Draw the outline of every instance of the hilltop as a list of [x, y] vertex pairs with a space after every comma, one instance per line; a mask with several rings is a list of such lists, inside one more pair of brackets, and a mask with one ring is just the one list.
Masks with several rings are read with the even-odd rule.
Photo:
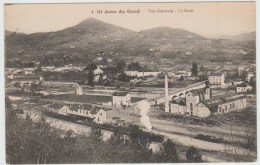
[[[147, 55], [152, 56], [148, 59], [154, 59], [154, 60], [163, 58], [168, 59], [175, 59], [182, 58], [211, 61], [212, 60], [219, 59], [220, 54], [222, 56], [228, 55], [230, 59], [234, 59], [241, 60], [240, 53], [236, 53], [237, 50], [242, 50], [247, 51], [248, 47], [248, 44], [237, 44], [235, 40], [209, 39], [201, 36], [193, 32], [178, 28], [160, 27], [149, 29], [138, 32], [133, 31], [114, 25], [92, 18], [88, 18], [76, 25], [56, 32], [50, 32], [27, 34], [6, 31], [6, 37], [5, 41], [6, 49], [7, 65], [17, 63], [32, 61], [41, 61], [42, 63], [44, 57], [51, 57], [51, 63], [47, 63], [45, 64], [61, 65], [65, 64], [64, 59], [65, 57], [70, 56], [70, 63], [79, 64], [85, 64], [94, 60], [98, 54], [105, 54], [106, 58], [121, 59], [139, 57], [146, 58]], [[242, 34], [238, 39], [241, 43], [241, 38], [250, 38], [246, 34]], [[249, 36], [253, 37], [255, 33], [250, 33]], [[247, 42], [248, 39], [244, 39], [242, 43]]]

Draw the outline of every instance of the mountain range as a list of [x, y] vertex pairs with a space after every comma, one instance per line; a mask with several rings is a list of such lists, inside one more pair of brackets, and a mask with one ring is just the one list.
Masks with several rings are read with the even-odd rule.
[[190, 54], [189, 59], [204, 60], [211, 61], [216, 59], [220, 56], [225, 56], [231, 59], [235, 56], [237, 60], [242, 60], [238, 51], [255, 51], [255, 32], [238, 35], [223, 39], [209, 39], [192, 32], [180, 28], [160, 27], [145, 30], [138, 32], [133, 31], [117, 26], [97, 20], [93, 18], [89, 18], [76, 25], [59, 31], [28, 34], [5, 31], [6, 62], [7, 66], [19, 66], [19, 63], [31, 61], [43, 61], [44, 57], [51, 57], [53, 63], [60, 64], [65, 56], [70, 56], [72, 60], [70, 62], [75, 64], [80, 63], [84, 64], [92, 61], [100, 54], [106, 54], [106, 58], [122, 59], [132, 57], [145, 57], [150, 54], [152, 60], [161, 58], [170, 59], [183, 58]]

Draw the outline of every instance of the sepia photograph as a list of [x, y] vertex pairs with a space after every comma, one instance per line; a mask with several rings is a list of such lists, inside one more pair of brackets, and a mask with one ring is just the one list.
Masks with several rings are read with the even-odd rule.
[[4, 69], [5, 133], [5, 164], [69, 164], [148, 163], [202, 163], [257, 162], [257, 120], [256, 97], [256, 1], [236, 2], [209, 2], [105, 3], [43, 3], [39, 4], [27, 3], [4, 3]]

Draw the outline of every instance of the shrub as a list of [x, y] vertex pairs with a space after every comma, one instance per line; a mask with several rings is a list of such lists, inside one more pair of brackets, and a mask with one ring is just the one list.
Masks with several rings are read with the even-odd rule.
[[202, 162], [202, 157], [199, 152], [196, 148], [192, 146], [193, 147], [190, 147], [188, 151], [186, 153], [186, 158], [188, 162]]

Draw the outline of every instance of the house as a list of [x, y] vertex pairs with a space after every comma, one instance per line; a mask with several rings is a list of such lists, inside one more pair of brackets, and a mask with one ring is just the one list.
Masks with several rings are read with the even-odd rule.
[[225, 78], [223, 73], [216, 73], [209, 75], [209, 76], [208, 78], [210, 87], [214, 88], [219, 87], [224, 87], [225, 83]]
[[244, 83], [244, 81], [240, 80], [234, 80], [233, 82], [233, 86], [236, 86]]
[[248, 91], [248, 86], [245, 84], [240, 84], [236, 86], [236, 92], [239, 93], [241, 92], [244, 93]]
[[99, 68], [98, 68], [94, 70], [94, 75], [98, 75], [103, 74], [103, 70], [102, 70]]
[[212, 114], [223, 114], [232, 111], [245, 108], [247, 106], [246, 101], [246, 97], [242, 94], [235, 94], [231, 93], [233, 94], [227, 94], [212, 98], [207, 100], [203, 100], [202, 102], [197, 105], [197, 116], [202, 117], [207, 117], [211, 115]]
[[131, 94], [129, 92], [123, 91], [125, 92], [114, 92], [112, 96], [112, 105], [115, 106], [130, 106], [131, 102]]
[[71, 106], [70, 104], [69, 110], [66, 112], [69, 114], [78, 116], [83, 117], [85, 117], [87, 121], [88, 120], [93, 121], [99, 124], [102, 124], [106, 122], [106, 111], [102, 108], [96, 106], [92, 107], [91, 105], [83, 104], [82, 105], [78, 104], [72, 104]]
[[164, 149], [162, 143], [156, 142], [152, 142], [148, 145], [148, 149], [151, 150], [152, 153], [155, 154], [161, 154], [162, 153]]
[[126, 73], [125, 74], [128, 76], [132, 77], [136, 77], [138, 73], [138, 71], [134, 70], [128, 70], [124, 72]]
[[186, 55], [192, 55], [192, 52], [188, 51], [187, 53], [186, 51]]
[[102, 141], [107, 141], [113, 138], [114, 134], [112, 131], [103, 131], [101, 137]]
[[14, 80], [14, 76], [15, 75], [11, 74], [7, 76], [7, 78], [12, 80], [13, 78]]
[[69, 107], [68, 106], [55, 103], [53, 104], [52, 104], [48, 106], [49, 110], [58, 114], [67, 115], [68, 110], [69, 112]]
[[132, 70], [127, 70], [126, 72], [125, 70], [125, 74], [128, 76], [133, 77], [144, 77], [151, 76], [156, 77], [158, 76], [160, 72], [153, 70], [142, 71]]
[[99, 124], [104, 124], [106, 121], [106, 111], [103, 109], [99, 107], [93, 107], [90, 112], [90, 114], [93, 118], [94, 116], [94, 122], [98, 123]]
[[255, 75], [252, 73], [248, 73], [246, 76], [246, 81], [249, 82], [250, 82]]
[[26, 70], [24, 73], [25, 77], [26, 75], [30, 75], [33, 74], [33, 71], [29, 70]]
[[76, 88], [76, 95], [83, 95], [83, 87], [79, 85], [77, 85]]
[[158, 77], [158, 76], [160, 72], [156, 71], [142, 71], [144, 72], [139, 72], [137, 73], [137, 77], [145, 77], [149, 76]]
[[110, 57], [109, 59], [108, 57], [107, 62], [111, 63], [113, 61]]
[[97, 57], [96, 59], [95, 57], [95, 60], [100, 61], [104, 58], [101, 57]]

